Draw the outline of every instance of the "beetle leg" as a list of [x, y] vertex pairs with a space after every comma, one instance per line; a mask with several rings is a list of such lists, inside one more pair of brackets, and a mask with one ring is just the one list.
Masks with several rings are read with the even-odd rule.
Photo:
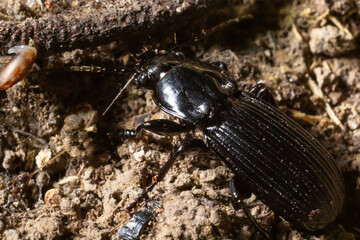
[[154, 177], [152, 182], [135, 200], [124, 209], [129, 215], [131, 211], [142, 199], [144, 199], [148, 192], [151, 192], [152, 190], [158, 182], [162, 181], [168, 171], [175, 161], [178, 156], [182, 153], [192, 150], [205, 149], [209, 148], [208, 147], [205, 142], [200, 139], [191, 139], [182, 143], [170, 156], [168, 160]]
[[138, 239], [142, 231], [147, 225], [150, 220], [157, 215], [158, 211], [161, 207], [161, 206], [157, 201], [153, 200], [148, 200], [142, 208], [143, 209], [137, 210], [139, 211], [134, 212], [132, 217], [127, 225], [122, 227], [118, 233], [118, 238], [121, 239], [128, 239], [133, 240]]
[[161, 135], [170, 136], [178, 135], [182, 133], [187, 132], [193, 128], [189, 125], [182, 125], [172, 121], [163, 119], [155, 119], [157, 120], [152, 120], [145, 122], [141, 124], [134, 130], [121, 129], [117, 130], [114, 134], [109, 134], [112, 135], [116, 135], [125, 138], [133, 139], [131, 138], [137, 139], [141, 138], [144, 129], [145, 130]]
[[243, 199], [251, 196], [251, 192], [239, 186], [239, 182], [240, 184], [242, 180], [238, 181], [239, 178], [234, 177], [231, 179], [230, 186], [231, 192], [236, 201], [236, 203], [240, 204], [241, 207], [248, 218], [266, 239], [271, 239], [269, 233], [262, 227], [260, 225], [254, 218], [251, 213], [249, 209], [244, 202]]
[[273, 95], [269, 89], [262, 83], [257, 83], [259, 84], [256, 84], [250, 89], [249, 93], [260, 99], [261, 99], [267, 102], [276, 107], [278, 107], [277, 103]]

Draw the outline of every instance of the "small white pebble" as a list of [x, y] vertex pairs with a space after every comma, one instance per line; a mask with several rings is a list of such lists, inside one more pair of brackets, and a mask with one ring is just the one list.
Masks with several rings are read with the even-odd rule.
[[20, 109], [18, 107], [14, 106], [13, 106], [11, 110], [12, 110], [13, 113], [16, 113], [20, 111]]
[[51, 157], [51, 150], [47, 148], [48, 149], [45, 149], [41, 150], [35, 158], [36, 160], [36, 164], [38, 167], [39, 168], [43, 167], [50, 159]]
[[145, 152], [143, 149], [139, 151], [134, 153], [133, 155], [136, 160], [140, 162], [141, 161], [144, 159]]
[[129, 147], [129, 151], [130, 153], [134, 153], [135, 152], [134, 148], [130, 145]]

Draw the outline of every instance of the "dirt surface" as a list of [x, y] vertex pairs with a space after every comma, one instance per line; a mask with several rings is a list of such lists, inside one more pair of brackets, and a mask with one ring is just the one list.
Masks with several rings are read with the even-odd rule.
[[[122, 127], [133, 129], [146, 119], [174, 119], [159, 110], [153, 101], [151, 92], [130, 86], [105, 116], [100, 116], [130, 76], [135, 55], [141, 52], [141, 48], [179, 49], [189, 57], [210, 62], [221, 60], [228, 65], [230, 75], [238, 81], [239, 88], [246, 90], [255, 82], [264, 82], [272, 91], [282, 110], [291, 116], [324, 145], [335, 159], [344, 174], [346, 186], [346, 201], [342, 214], [323, 231], [312, 233], [297, 230], [275, 214], [252, 195], [246, 202], [255, 218], [267, 229], [272, 229], [273, 239], [360, 239], [360, 116], [360, 61], [359, 57], [360, 5], [358, 1], [336, 1], [312, 0], [307, 1], [245, 1], [229, 4], [228, 0], [223, 8], [213, 7], [223, 1], [171, 1], [171, 8], [159, 0], [154, 3], [158, 9], [140, 6], [132, 21], [117, 21], [136, 32], [144, 28], [136, 19], [150, 9], [149, 26], [144, 34], [131, 34], [121, 26], [107, 36], [107, 30], [98, 27], [105, 23], [94, 18], [94, 31], [88, 31], [84, 25], [78, 25], [80, 34], [62, 48], [41, 41], [35, 69], [54, 69], [50, 71], [32, 74], [27, 79], [0, 93], [0, 235], [1, 239], [117, 239], [117, 232], [130, 221], [127, 214], [121, 211], [138, 196], [165, 162], [172, 150], [187, 138], [186, 134], [171, 138], [147, 134], [139, 141], [123, 140], [106, 134]], [[228, 183], [234, 174], [210, 151], [181, 155], [164, 179], [148, 196], [159, 203], [162, 207], [143, 230], [139, 239], [262, 239], [242, 210], [235, 210]], [[44, 7], [37, 1], [0, 1], [0, 15], [2, 27], [11, 23], [21, 32], [23, 22], [50, 23], [54, 32], [47, 32], [47, 39], [59, 39], [58, 30], [49, 19], [69, 18], [62, 26], [67, 26], [85, 11], [101, 13], [104, 20], [111, 17], [105, 14], [107, 7], [114, 2], [82, 1], [42, 1]], [[254, 17], [228, 26], [194, 44], [194, 36], [202, 31], [233, 17], [250, 13]], [[124, 68], [130, 71], [118, 74], [73, 72], [63, 69], [73, 65], [97, 65], [108, 68]], [[10, 35], [0, 33], [4, 50], [11, 42]], [[124, 8], [125, 16], [133, 6], [130, 1], [117, 1]], [[47, 166], [37, 173], [30, 174], [46, 162]], [[61, 49], [72, 49], [68, 53]], [[190, 14], [180, 14], [189, 10]]]

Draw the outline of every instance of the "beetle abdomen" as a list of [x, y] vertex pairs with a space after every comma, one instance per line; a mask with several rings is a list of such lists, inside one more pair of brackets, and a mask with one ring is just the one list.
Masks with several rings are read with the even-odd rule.
[[205, 135], [209, 144], [221, 158], [234, 172], [238, 179], [242, 179], [242, 184], [247, 184], [246, 188], [255, 193], [257, 197], [273, 210], [297, 226], [310, 230], [317, 230], [323, 228], [330, 222], [334, 220], [342, 208], [344, 197], [344, 183], [342, 175], [334, 160], [321, 144], [294, 121], [273, 106], [246, 93], [242, 93], [237, 99], [231, 98], [224, 104], [224, 108], [219, 111], [217, 120], [204, 129]]

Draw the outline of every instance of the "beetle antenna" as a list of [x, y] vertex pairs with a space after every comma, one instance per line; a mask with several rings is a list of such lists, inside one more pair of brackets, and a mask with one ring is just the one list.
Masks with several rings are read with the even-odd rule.
[[[193, 44], [198, 42], [202, 40], [212, 34], [232, 24], [241, 22], [242, 21], [247, 19], [251, 19], [254, 17], [250, 14], [247, 14], [240, 17], [229, 19], [219, 24], [218, 24], [207, 30], [205, 30], [200, 34], [194, 37], [194, 39], [184, 43], [185, 44]], [[174, 39], [175, 43], [177, 41], [176, 37], [176, 33], [174, 33]], [[174, 46], [172, 49], [179, 46]]]
[[32, 70], [29, 74], [29, 75], [38, 73], [47, 72], [55, 72], [59, 71], [61, 72], [65, 71], [76, 72], [81, 72], [100, 73], [119, 73], [133, 72], [133, 69], [126, 68], [116, 69], [117, 68], [112, 69], [108, 69], [103, 67], [98, 66], [94, 66], [83, 65], [79, 66], [72, 66], [68, 68], [58, 68], [44, 69]]
[[117, 68], [112, 69], [108, 69], [103, 67], [95, 66], [81, 65], [83, 66], [72, 66], [70, 67], [70, 71], [79, 72], [83, 72], [100, 73], [120, 73], [129, 72], [133, 72], [133, 70], [131, 69], [126, 68], [116, 69]]
[[200, 35], [196, 36], [195, 35], [194, 41], [195, 43], [207, 37], [215, 32], [216, 32], [232, 24], [237, 23], [238, 23], [244, 20], [253, 18], [254, 17], [250, 14], [248, 14], [243, 16], [230, 19], [215, 26], [207, 30], [203, 31]]
[[132, 76], [126, 83], [123, 87], [124, 88], [121, 88], [119, 92], [116, 96], [112, 101], [110, 104], [103, 113], [102, 116], [103, 117], [105, 115], [115, 102], [120, 96], [122, 93], [135, 78], [135, 75], [137, 74], [133, 74]]

